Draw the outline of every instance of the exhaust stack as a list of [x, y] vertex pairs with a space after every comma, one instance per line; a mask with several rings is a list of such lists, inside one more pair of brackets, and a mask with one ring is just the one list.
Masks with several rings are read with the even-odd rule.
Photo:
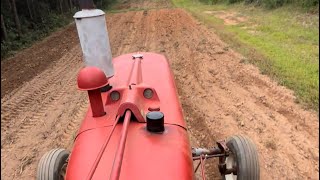
[[113, 77], [114, 73], [114, 68], [112, 62], [112, 55], [109, 40], [106, 22], [105, 14], [102, 10], [94, 8], [93, 0], [80, 0], [80, 9], [83, 10], [76, 12], [74, 16], [78, 33], [83, 54], [83, 58], [85, 62], [86, 66], [93, 66], [97, 67], [103, 71], [107, 78]]

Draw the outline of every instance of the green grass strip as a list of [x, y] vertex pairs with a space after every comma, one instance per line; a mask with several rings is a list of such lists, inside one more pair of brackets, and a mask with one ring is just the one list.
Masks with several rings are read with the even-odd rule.
[[[261, 72], [268, 75], [274, 79], [280, 84], [292, 89], [297, 97], [297, 101], [307, 108], [318, 110], [319, 106], [319, 15], [309, 14], [291, 6], [284, 7], [273, 10], [269, 10], [241, 4], [229, 5], [224, 4], [212, 5], [207, 5], [194, 0], [172, 0], [175, 6], [186, 9], [194, 16], [206, 24], [226, 42], [233, 48], [247, 57], [247, 61], [259, 67]], [[243, 17], [244, 21], [240, 21], [235, 25], [226, 25], [223, 20], [214, 15], [218, 13], [233, 13], [235, 18]], [[207, 13], [209, 11], [214, 14]]]

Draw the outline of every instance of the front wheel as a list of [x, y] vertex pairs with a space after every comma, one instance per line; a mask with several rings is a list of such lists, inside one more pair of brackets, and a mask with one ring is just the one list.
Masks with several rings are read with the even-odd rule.
[[70, 152], [64, 149], [53, 149], [42, 156], [38, 165], [37, 174], [37, 180], [64, 180], [64, 178], [66, 171], [67, 160], [69, 156]]
[[227, 180], [259, 180], [260, 178], [260, 170], [259, 165], [258, 154], [255, 146], [250, 139], [240, 135], [235, 135], [228, 139], [226, 144], [230, 151], [230, 155], [220, 160], [225, 162], [227, 170], [228, 169], [232, 169], [232, 168], [236, 171], [229, 174], [222, 174], [222, 179]]

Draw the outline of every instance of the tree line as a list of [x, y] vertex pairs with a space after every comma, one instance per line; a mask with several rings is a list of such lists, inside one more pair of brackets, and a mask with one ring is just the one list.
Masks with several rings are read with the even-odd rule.
[[243, 2], [246, 4], [252, 4], [258, 6], [267, 7], [265, 8], [272, 9], [277, 8], [286, 5], [290, 5], [302, 8], [313, 11], [315, 10], [318, 11], [319, 9], [319, 0], [200, 0], [201, 2], [210, 4], [223, 3], [227, 3], [229, 4]]
[[[50, 32], [69, 23], [73, 20], [72, 17], [75, 12], [79, 10], [79, 0], [1, 0], [1, 58], [5, 57], [10, 51], [14, 51], [27, 46], [33, 41], [45, 36]], [[111, 4], [113, 0], [94, 0], [95, 7], [102, 9], [107, 8]]]

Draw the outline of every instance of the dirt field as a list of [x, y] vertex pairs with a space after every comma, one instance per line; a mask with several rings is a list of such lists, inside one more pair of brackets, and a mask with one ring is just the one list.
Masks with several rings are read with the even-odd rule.
[[[295, 103], [295, 98], [290, 90], [278, 85], [267, 77], [258, 73], [258, 69], [251, 65], [245, 64], [242, 56], [232, 50], [213, 33], [183, 10], [162, 8], [158, 9], [111, 14], [107, 14], [107, 24], [114, 57], [126, 53], [145, 51], [151, 51], [166, 55], [174, 73], [179, 95], [183, 108], [193, 146], [212, 146], [216, 140], [222, 139], [235, 134], [242, 134], [251, 138], [256, 144], [259, 152], [261, 169], [261, 179], [318, 179], [319, 171], [319, 142], [319, 121], [317, 113], [305, 110]], [[44, 41], [38, 43], [29, 49], [23, 51], [11, 59], [1, 62], [1, 171], [1, 179], [34, 179], [38, 161], [45, 152], [53, 148], [60, 147], [71, 149], [74, 136], [86, 110], [88, 104], [86, 93], [78, 91], [76, 87], [76, 76], [79, 70], [83, 65], [81, 52], [74, 24], [64, 29], [55, 33]], [[165, 1], [158, 1], [151, 3], [142, 2], [130, 3], [129, 7], [141, 6], [141, 3], [149, 8], [162, 7], [167, 7], [169, 3]], [[209, 167], [211, 163], [207, 165], [208, 179], [219, 178], [216, 167]]]

